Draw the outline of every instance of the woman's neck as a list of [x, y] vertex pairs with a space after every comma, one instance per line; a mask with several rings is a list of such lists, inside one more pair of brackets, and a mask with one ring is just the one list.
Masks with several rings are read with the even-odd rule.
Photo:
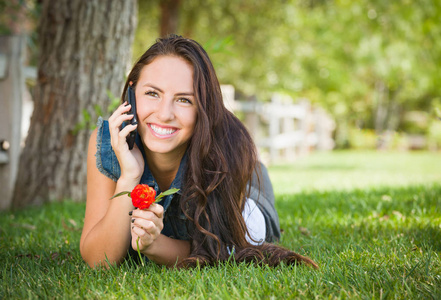
[[161, 191], [162, 192], [168, 189], [176, 176], [179, 169], [180, 163], [185, 152], [179, 152], [167, 154], [154, 153], [150, 151], [144, 146], [147, 161], [149, 168], [157, 183]]

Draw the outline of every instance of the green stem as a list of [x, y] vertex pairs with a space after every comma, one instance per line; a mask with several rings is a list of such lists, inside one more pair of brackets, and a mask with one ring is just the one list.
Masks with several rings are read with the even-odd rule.
[[143, 267], [144, 265], [144, 260], [141, 255], [139, 248], [139, 238], [140, 240], [139, 236], [136, 241], [137, 247], [137, 251], [142, 264]]

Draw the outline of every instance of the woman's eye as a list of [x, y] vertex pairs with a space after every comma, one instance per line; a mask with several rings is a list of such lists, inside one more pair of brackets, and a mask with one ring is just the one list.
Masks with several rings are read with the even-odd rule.
[[153, 91], [149, 91], [144, 94], [154, 97], [158, 97], [158, 94], [155, 92]]
[[181, 103], [186, 103], [191, 104], [192, 103], [189, 99], [185, 98], [179, 98], [177, 101]]

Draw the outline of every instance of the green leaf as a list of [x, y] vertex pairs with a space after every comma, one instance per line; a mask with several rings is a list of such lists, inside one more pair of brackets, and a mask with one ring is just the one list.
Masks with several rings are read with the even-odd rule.
[[170, 189], [166, 191], [165, 191], [160, 194], [155, 198], [155, 202], [159, 201], [159, 200], [165, 196], [173, 194], [179, 191], [179, 189], [173, 188], [175, 189]]
[[112, 200], [111, 199], [127, 194], [130, 198], [130, 192], [126, 191], [122, 191], [124, 192], [121, 192], [115, 195], [108, 200]]
[[91, 121], [91, 116], [89, 112], [85, 109], [82, 110], [83, 117], [86, 123]]
[[97, 116], [101, 116], [105, 115], [103, 113], [103, 111], [100, 105], [96, 104], [94, 106], [94, 111]]
[[162, 193], [160, 193], [164, 196], [170, 195], [175, 193], [179, 191], [179, 189], [173, 188], [175, 189], [170, 189]]
[[106, 91], [106, 93], [107, 95], [110, 100], [110, 105], [108, 107], [108, 111], [109, 113], [114, 111], [119, 105], [120, 104], [120, 100], [119, 97], [115, 96], [108, 88]]

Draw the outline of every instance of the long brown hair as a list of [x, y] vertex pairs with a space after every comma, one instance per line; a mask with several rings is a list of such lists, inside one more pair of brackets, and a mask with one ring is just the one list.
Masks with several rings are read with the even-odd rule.
[[158, 56], [177, 56], [189, 62], [193, 67], [193, 86], [197, 105], [198, 115], [194, 133], [188, 146], [188, 161], [182, 196], [181, 207], [189, 220], [189, 233], [191, 237], [191, 255], [182, 261], [179, 266], [188, 267], [199, 265], [211, 265], [233, 258], [237, 261], [245, 261], [274, 266], [283, 261], [288, 264], [305, 264], [318, 267], [312, 260], [282, 247], [267, 243], [260, 245], [252, 245], [246, 240], [247, 228], [242, 213], [249, 191], [247, 187], [257, 166], [257, 150], [251, 137], [243, 124], [224, 106], [220, 86], [213, 65], [203, 47], [193, 40], [174, 35], [157, 40], [139, 59], [128, 76], [122, 97], [124, 99], [130, 80], [135, 85], [144, 66], [150, 63]]

